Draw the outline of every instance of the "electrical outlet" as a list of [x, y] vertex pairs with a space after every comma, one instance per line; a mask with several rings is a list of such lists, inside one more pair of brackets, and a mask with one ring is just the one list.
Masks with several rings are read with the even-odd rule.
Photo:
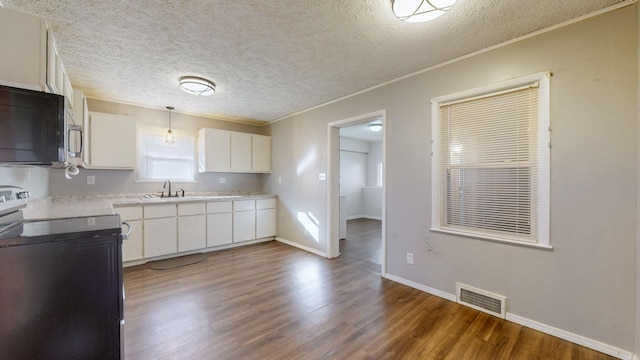
[[220, 178], [219, 179], [220, 184], [226, 184], [226, 178], [222, 177]]
[[278, 184], [282, 184], [282, 177], [278, 177]]
[[319, 180], [322, 181], [326, 181], [326, 173], [319, 173]]
[[90, 175], [86, 177], [87, 184], [95, 184], [95, 176], [91, 175]]
[[414, 264], [414, 254], [412, 253], [407, 253], [406, 256], [406, 262], [409, 264]]

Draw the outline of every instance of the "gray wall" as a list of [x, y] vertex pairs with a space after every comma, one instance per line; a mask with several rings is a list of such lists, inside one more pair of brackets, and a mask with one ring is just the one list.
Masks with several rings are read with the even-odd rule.
[[[162, 190], [162, 183], [136, 182], [137, 176], [136, 171], [106, 170], [93, 170], [81, 169], [81, 173], [70, 180], [65, 179], [63, 170], [50, 170], [49, 192], [53, 195], [115, 194], [126, 193], [155, 193]], [[172, 190], [182, 188], [189, 192], [226, 192], [239, 190], [244, 191], [261, 191], [264, 175], [257, 174], [206, 173], [202, 174], [195, 173], [195, 183], [178, 183], [173, 185]], [[135, 117], [138, 125], [168, 127], [168, 111], [98, 100], [88, 99], [89, 111], [121, 115], [127, 115]], [[205, 127], [259, 134], [263, 134], [265, 127], [261, 127], [205, 118], [174, 112], [172, 116], [172, 126], [174, 130], [185, 130], [196, 131]], [[87, 185], [86, 177], [90, 175], [95, 176], [95, 184]], [[220, 184], [220, 177], [226, 178], [226, 184]], [[117, 146], [116, 139], [113, 146]]]
[[[638, 170], [637, 131], [638, 96], [637, 70], [637, 11], [634, 5], [474, 56], [272, 124], [274, 173], [266, 179], [265, 191], [278, 194], [280, 202], [278, 226], [279, 237], [326, 252], [327, 182], [318, 181], [318, 173], [327, 171], [327, 123], [386, 108], [386, 200], [387, 273], [442, 291], [454, 294], [456, 281], [508, 296], [508, 312], [633, 352], [636, 326], [636, 190]], [[547, 70], [552, 71], [551, 94], [552, 149], [551, 154], [551, 238], [553, 252], [468, 238], [436, 234], [429, 231], [431, 215], [430, 142], [431, 137], [430, 98]], [[297, 212], [311, 212], [318, 219], [320, 230], [318, 242], [309, 236], [296, 218]], [[405, 264], [405, 252], [415, 253], [415, 265]]]
[[20, 187], [31, 192], [31, 198], [34, 199], [46, 196], [49, 194], [49, 171], [48, 167], [32, 166], [0, 166], [0, 186], [7, 185]]

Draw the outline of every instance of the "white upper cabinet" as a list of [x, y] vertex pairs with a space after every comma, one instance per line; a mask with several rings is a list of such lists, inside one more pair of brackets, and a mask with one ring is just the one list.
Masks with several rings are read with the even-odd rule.
[[0, 46], [2, 53], [0, 71], [0, 84], [17, 87], [49, 92], [67, 96], [68, 106], [72, 106], [73, 98], [71, 86], [51, 30], [43, 19], [5, 8], [0, 7]]
[[136, 163], [136, 123], [135, 118], [124, 116], [90, 112], [88, 122], [88, 129], [85, 130], [85, 134], [88, 134], [88, 146], [85, 148], [86, 154], [85, 160], [87, 168], [111, 169], [134, 170]]
[[251, 134], [236, 132], [231, 132], [231, 171], [238, 172], [247, 171], [252, 169], [252, 139]]
[[231, 169], [231, 141], [231, 133], [227, 131], [206, 128], [198, 131], [198, 172], [229, 172]]
[[198, 172], [226, 172], [249, 173], [260, 173], [271, 172], [271, 137], [267, 136], [207, 128], [201, 129], [198, 133]]
[[0, 47], [2, 51], [0, 71], [0, 79], [4, 85], [8, 85], [44, 91], [47, 71], [47, 32], [45, 20], [5, 8], [0, 7]]
[[254, 172], [271, 172], [271, 136], [252, 135], [252, 168]]

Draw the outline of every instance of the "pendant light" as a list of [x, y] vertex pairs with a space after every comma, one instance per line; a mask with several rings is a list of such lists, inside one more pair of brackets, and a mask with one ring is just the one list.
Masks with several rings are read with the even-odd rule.
[[169, 110], [169, 128], [166, 135], [165, 139], [165, 143], [169, 145], [171, 145], [175, 143], [175, 141], [173, 133], [171, 127], [171, 111], [174, 110], [174, 107], [169, 106], [165, 107]]
[[403, 21], [410, 22], [423, 22], [432, 20], [442, 15], [452, 7], [456, 2], [456, 0], [391, 0], [392, 4], [392, 9], [396, 17]]

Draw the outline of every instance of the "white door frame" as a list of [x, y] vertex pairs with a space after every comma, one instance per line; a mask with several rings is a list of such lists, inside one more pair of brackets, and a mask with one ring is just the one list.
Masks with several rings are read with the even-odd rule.
[[383, 168], [382, 203], [381, 266], [381, 274], [386, 273], [386, 170], [388, 167], [386, 163], [386, 109], [360, 115], [345, 119], [328, 123], [328, 139], [327, 174], [328, 178], [327, 205], [327, 258], [333, 258], [339, 256], [339, 199], [340, 195], [339, 178], [339, 168], [340, 164], [339, 159], [339, 128], [369, 121], [374, 118], [382, 118], [383, 130], [382, 128]]

